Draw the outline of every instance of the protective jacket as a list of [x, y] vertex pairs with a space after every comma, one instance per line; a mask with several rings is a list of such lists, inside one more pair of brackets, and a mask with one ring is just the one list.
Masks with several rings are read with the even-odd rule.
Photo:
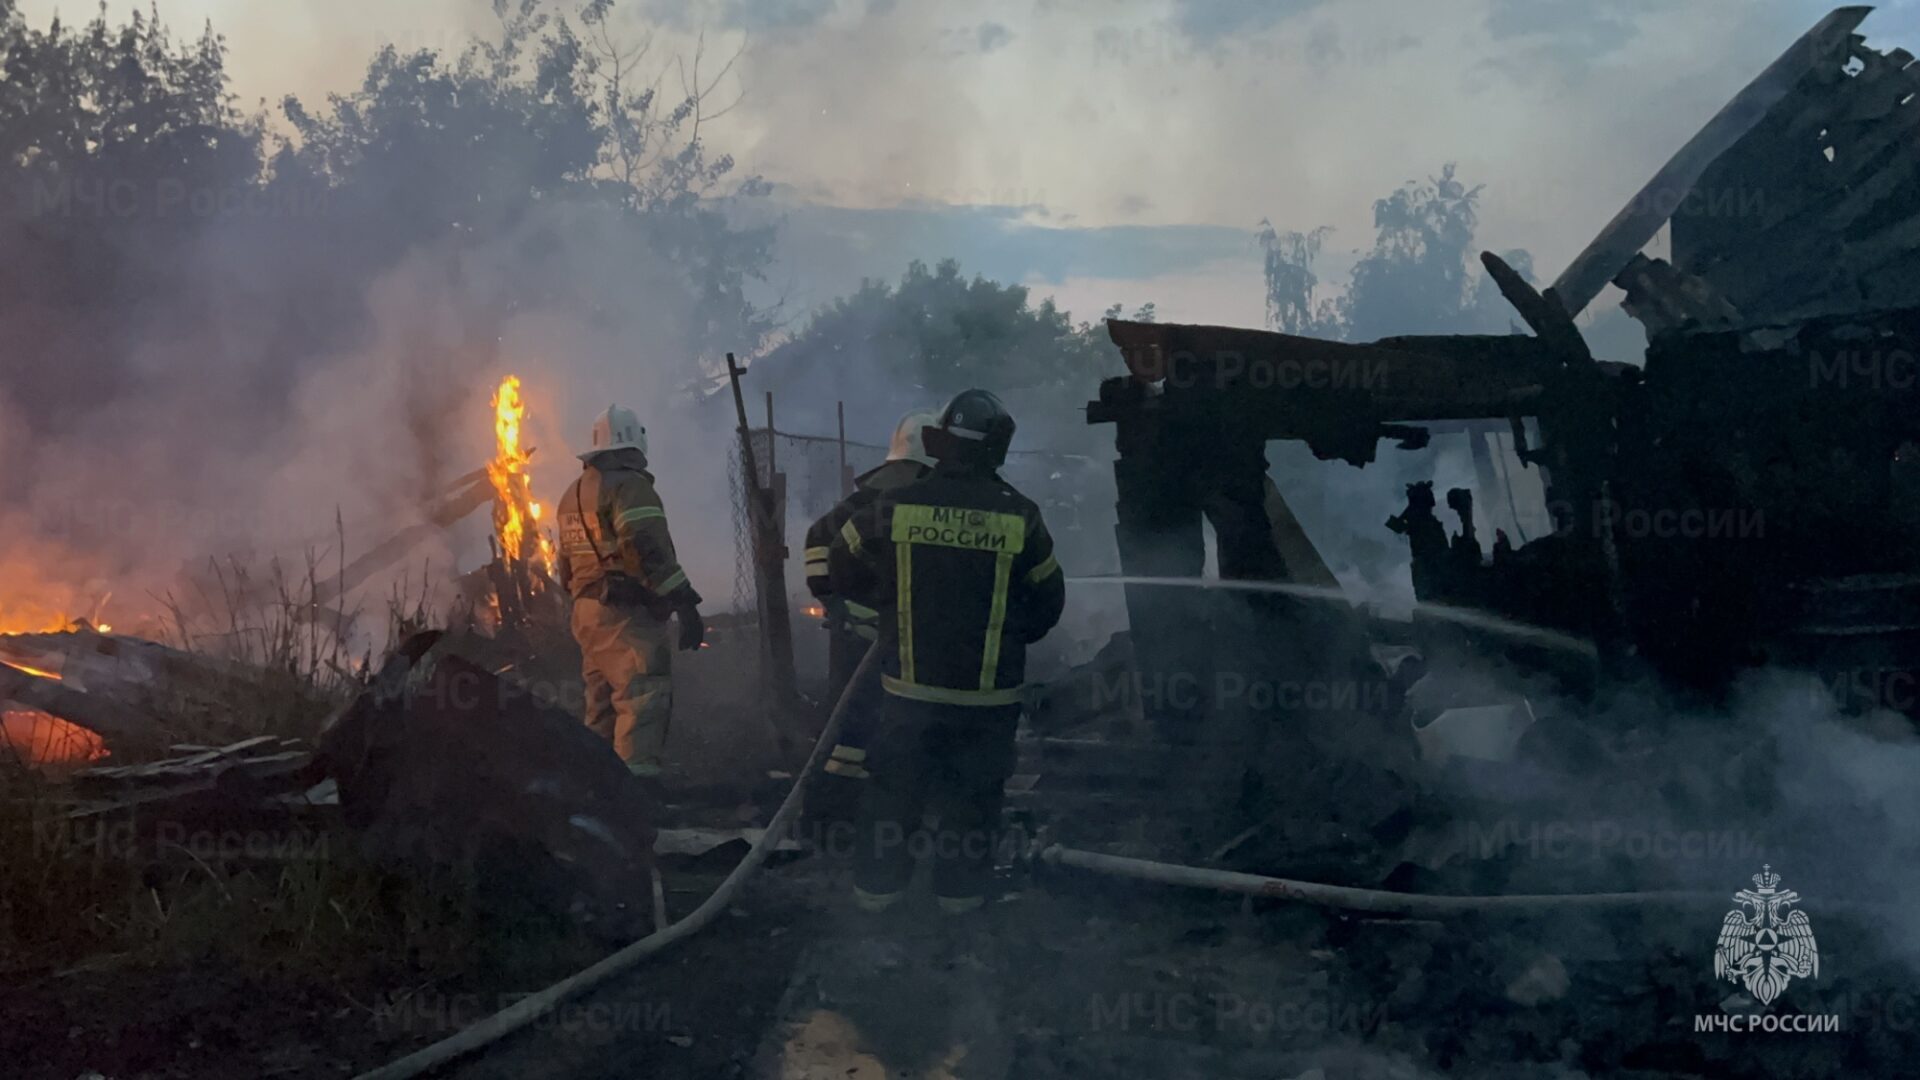
[[675, 609], [701, 602], [677, 560], [664, 511], [643, 453], [628, 448], [594, 455], [557, 506], [561, 584], [574, 596], [615, 604], [645, 606], [661, 619]]
[[828, 586], [837, 595], [872, 597], [895, 647], [885, 650], [883, 686], [888, 694], [915, 701], [966, 706], [1006, 706], [1021, 701], [1027, 645], [1040, 640], [1058, 621], [1064, 606], [1064, 580], [1039, 508], [991, 470], [941, 463], [921, 480], [878, 496], [851, 515], [829, 545]]
[[883, 494], [904, 487], [925, 477], [930, 467], [915, 460], [889, 460], [855, 479], [855, 490], [810, 526], [806, 534], [804, 556], [806, 580], [810, 592], [832, 611], [848, 630], [868, 640], [877, 638], [878, 602], [871, 594], [837, 594], [832, 587], [829, 571], [829, 558], [832, 541], [847, 521]]

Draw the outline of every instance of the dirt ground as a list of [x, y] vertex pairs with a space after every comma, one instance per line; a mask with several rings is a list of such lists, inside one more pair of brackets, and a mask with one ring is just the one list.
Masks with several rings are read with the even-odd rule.
[[[1142, 1077], [1637, 1077], [1900, 1075], [1917, 1050], [1912, 991], [1901, 965], [1875, 961], [1884, 944], [1832, 917], [1823, 926], [1822, 948], [1835, 967], [1797, 998], [1807, 1012], [1841, 1012], [1841, 1030], [1822, 1034], [1696, 1034], [1694, 1020], [1732, 997], [1710, 970], [1715, 913], [1694, 921], [1671, 913], [1511, 924], [1356, 919], [1298, 905], [1248, 902], [1052, 872], [1014, 875], [1003, 898], [974, 920], [942, 920], [925, 901], [873, 918], [846, 904], [843, 868], [814, 856], [768, 869], [721, 922], [647, 965], [443, 1074], [464, 1080], [778, 1077], [802, 1080]], [[93, 969], [28, 979], [0, 989], [0, 1055], [9, 1075], [34, 1078], [337, 1077], [353, 1075], [436, 1041], [598, 958], [583, 942], [565, 949], [505, 932], [496, 954], [460, 973], [428, 973], [395, 956], [352, 978], [319, 981], [286, 971]], [[671, 874], [672, 907], [684, 913], [718, 882], [734, 853], [716, 852]]]
[[[311, 970], [245, 970], [207, 965], [168, 970], [102, 963], [81, 970], [35, 973], [0, 986], [0, 1074], [36, 1080], [197, 1078], [241, 1080], [351, 1076], [437, 1041], [597, 960], [604, 952], [590, 942], [542, 936], [517, 942], [505, 930], [490, 955], [462, 971], [428, 970], [405, 956], [375, 958], [360, 971], [319, 977]], [[495, 1058], [475, 1063], [473, 1075], [565, 1076], [634, 1075], [634, 1063], [647, 1063], [648, 1075], [691, 1078], [746, 1075], [739, 1066], [771, 1020], [799, 937], [789, 933], [793, 914], [773, 897], [756, 895], [739, 914], [622, 981], [608, 997], [562, 1008], [508, 1047], [500, 1062], [531, 1052], [541, 1064], [535, 1072], [493, 1072]], [[724, 869], [710, 863], [667, 875], [672, 908], [684, 913], [716, 885]]]

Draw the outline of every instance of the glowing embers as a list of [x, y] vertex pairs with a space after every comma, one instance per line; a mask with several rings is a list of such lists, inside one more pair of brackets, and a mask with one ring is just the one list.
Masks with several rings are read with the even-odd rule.
[[0, 702], [0, 753], [36, 766], [85, 764], [106, 757], [108, 752], [101, 737], [93, 732], [42, 711]]

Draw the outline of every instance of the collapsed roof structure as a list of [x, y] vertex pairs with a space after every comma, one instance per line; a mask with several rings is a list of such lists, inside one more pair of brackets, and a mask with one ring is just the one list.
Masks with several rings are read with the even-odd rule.
[[[1445, 499], [1462, 524], [1454, 536], [1438, 520], [1431, 484], [1410, 487], [1408, 511], [1390, 524], [1408, 540], [1419, 601], [1475, 608], [1593, 642], [1600, 672], [1624, 673], [1646, 664], [1670, 681], [1712, 692], [1744, 667], [1771, 662], [1835, 673], [1906, 671], [1920, 627], [1920, 367], [1920, 67], [1906, 50], [1876, 51], [1856, 32], [1871, 8], [1844, 7], [1827, 16], [1729, 104], [1647, 185], [1548, 289], [1539, 291], [1490, 253], [1482, 261], [1533, 334], [1397, 337], [1359, 345], [1228, 327], [1109, 322], [1130, 374], [1103, 382], [1088, 421], [1117, 427], [1118, 543], [1127, 576], [1198, 577], [1205, 562], [1202, 518], [1214, 526], [1221, 577], [1310, 582], [1326, 578], [1267, 476], [1266, 442], [1301, 439], [1320, 458], [1367, 466], [1383, 439], [1414, 450], [1442, 437], [1467, 439], [1477, 482]], [[1240, 662], [1195, 628], [1219, 615], [1219, 600], [1203, 593], [1130, 586], [1128, 601], [1138, 670], [1212, 671]], [[1487, 555], [1474, 532], [1473, 511], [1511, 498], [1492, 463], [1503, 447], [1506, 434], [1521, 466], [1539, 470], [1554, 530], [1514, 547], [1503, 532]], [[1573, 321], [1610, 281], [1625, 292], [1624, 308], [1644, 325], [1651, 343], [1641, 364], [1595, 359]], [[1670, 230], [1671, 261], [1640, 254], [1663, 227]]]

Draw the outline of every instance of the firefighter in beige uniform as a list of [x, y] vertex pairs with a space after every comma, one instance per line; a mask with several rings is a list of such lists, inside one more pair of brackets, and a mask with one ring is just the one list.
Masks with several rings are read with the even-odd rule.
[[573, 598], [572, 629], [583, 655], [586, 726], [607, 739], [636, 776], [658, 777], [672, 709], [671, 652], [667, 618], [678, 615], [680, 649], [697, 649], [706, 629], [697, 608], [701, 599], [678, 564], [664, 511], [647, 467], [645, 430], [633, 412], [614, 405], [594, 422], [591, 450], [580, 456], [585, 468], [559, 502], [560, 581]]

